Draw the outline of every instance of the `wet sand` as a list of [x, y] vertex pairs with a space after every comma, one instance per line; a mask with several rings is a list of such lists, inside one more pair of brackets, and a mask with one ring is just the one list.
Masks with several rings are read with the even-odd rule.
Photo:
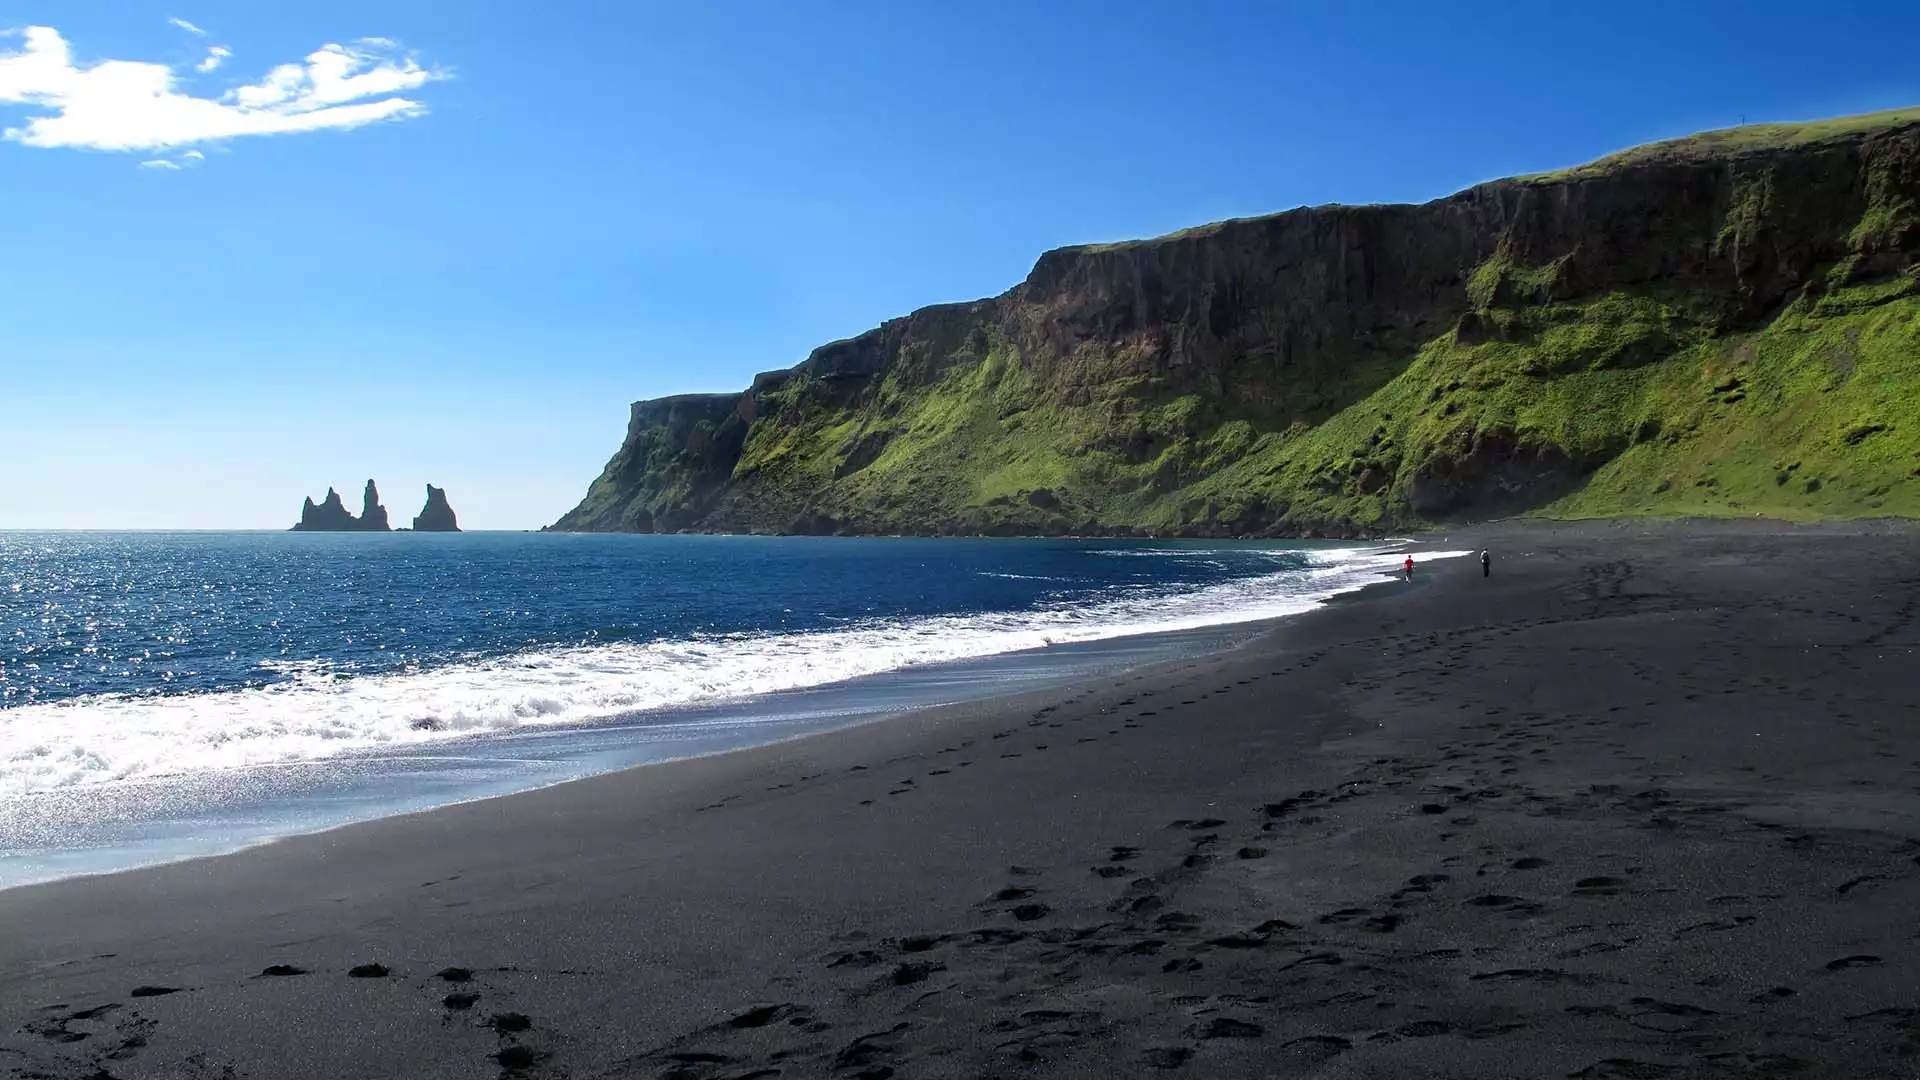
[[1920, 527], [1680, 523], [1493, 526], [1430, 539], [1429, 548], [1493, 547], [1494, 577], [1455, 559], [1291, 620], [1244, 650], [1021, 698], [921, 713], [867, 727], [297, 838], [233, 856], [0, 892], [0, 1077], [615, 1077], [1430, 1076], [1453, 1077], [1902, 1076], [1920, 1065]]

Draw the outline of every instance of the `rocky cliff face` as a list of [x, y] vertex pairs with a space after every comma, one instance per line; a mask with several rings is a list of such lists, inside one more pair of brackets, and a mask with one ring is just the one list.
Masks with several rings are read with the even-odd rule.
[[300, 521], [292, 527], [292, 531], [390, 531], [387, 512], [380, 503], [377, 489], [373, 480], [369, 479], [363, 493], [363, 510], [361, 516], [356, 517], [344, 507], [343, 500], [336, 490], [330, 487], [324, 501], [317, 505], [309, 496], [304, 502]]
[[426, 488], [426, 501], [421, 513], [413, 518], [412, 529], [417, 532], [460, 532], [455, 513], [449, 503], [444, 490], [428, 484]]
[[[1920, 160], [1920, 110], [1813, 125], [1749, 128], [1647, 147], [1565, 173], [1494, 182], [1421, 206], [1318, 207], [1201, 227], [1157, 240], [1048, 251], [1023, 283], [996, 299], [927, 308], [816, 351], [797, 368], [760, 375], [746, 392], [636, 402], [624, 441], [581, 503], [553, 527], [576, 530], [951, 533], [1359, 534], [1455, 516], [1517, 512], [1874, 513], [1920, 508]], [[1800, 469], [1847, 475], [1811, 488]]]

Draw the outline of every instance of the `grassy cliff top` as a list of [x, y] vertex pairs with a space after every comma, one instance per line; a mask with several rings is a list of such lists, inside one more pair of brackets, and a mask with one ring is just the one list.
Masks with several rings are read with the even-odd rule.
[[1294, 211], [1281, 211], [1273, 214], [1227, 219], [1190, 227], [1156, 237], [1073, 245], [1069, 245], [1057, 250], [1066, 252], [1095, 253], [1114, 251], [1177, 240], [1203, 238], [1217, 233], [1223, 229], [1242, 222], [1257, 221]]
[[[1696, 162], [1763, 150], [1788, 148], [1858, 137], [1920, 124], [1920, 105], [1871, 113], [1803, 122], [1755, 124], [1706, 132], [1629, 148], [1574, 167], [1512, 178], [1522, 182], [1556, 181], [1594, 176], [1631, 166]], [[1099, 253], [1178, 240], [1203, 238], [1235, 224], [1278, 216], [1273, 214], [1223, 220], [1181, 230], [1158, 237], [1068, 246], [1061, 251]], [[1295, 209], [1333, 209], [1346, 204], [1323, 207]]]
[[1606, 173], [1620, 168], [1644, 165], [1692, 163], [1757, 151], [1783, 149], [1854, 138], [1920, 123], [1920, 105], [1845, 117], [1802, 122], [1755, 124], [1710, 131], [1633, 147], [1572, 168], [1520, 177], [1524, 181], [1562, 180]]

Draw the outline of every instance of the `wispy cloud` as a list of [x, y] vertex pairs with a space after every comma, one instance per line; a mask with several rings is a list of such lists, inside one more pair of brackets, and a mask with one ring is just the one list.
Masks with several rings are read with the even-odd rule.
[[191, 22], [177, 17], [169, 17], [168, 22], [172, 25], [191, 34], [204, 37], [208, 32]]
[[[175, 68], [162, 63], [122, 60], [75, 63], [69, 43], [52, 27], [36, 26], [9, 35], [25, 40], [19, 50], [0, 49], [0, 105], [23, 105], [45, 112], [1, 133], [6, 140], [33, 147], [63, 147], [121, 151], [170, 149], [243, 137], [357, 128], [372, 123], [413, 118], [428, 112], [425, 104], [400, 95], [446, 76], [385, 38], [367, 38], [346, 45], [326, 44], [300, 62], [277, 65], [260, 82], [236, 87], [216, 97], [200, 97], [178, 88]], [[210, 72], [231, 54], [225, 47], [214, 47], [196, 69]]]
[[187, 150], [170, 159], [166, 158], [151, 159], [140, 162], [139, 168], [164, 171], [180, 171], [196, 167], [205, 161], [206, 155], [200, 150]]
[[221, 66], [225, 59], [231, 56], [231, 50], [224, 46], [211, 46], [208, 51], [208, 55], [195, 66], [196, 71], [202, 73], [211, 72]]

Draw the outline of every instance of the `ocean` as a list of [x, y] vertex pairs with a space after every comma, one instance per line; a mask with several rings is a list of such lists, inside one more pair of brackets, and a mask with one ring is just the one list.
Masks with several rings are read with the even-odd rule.
[[1076, 540], [857, 539], [533, 534], [313, 534], [237, 533], [0, 533], [0, 887], [225, 851], [291, 834], [558, 782], [614, 769], [780, 740], [926, 706], [1002, 694], [1229, 646], [1269, 621], [1380, 579], [1399, 559], [1390, 545]]

